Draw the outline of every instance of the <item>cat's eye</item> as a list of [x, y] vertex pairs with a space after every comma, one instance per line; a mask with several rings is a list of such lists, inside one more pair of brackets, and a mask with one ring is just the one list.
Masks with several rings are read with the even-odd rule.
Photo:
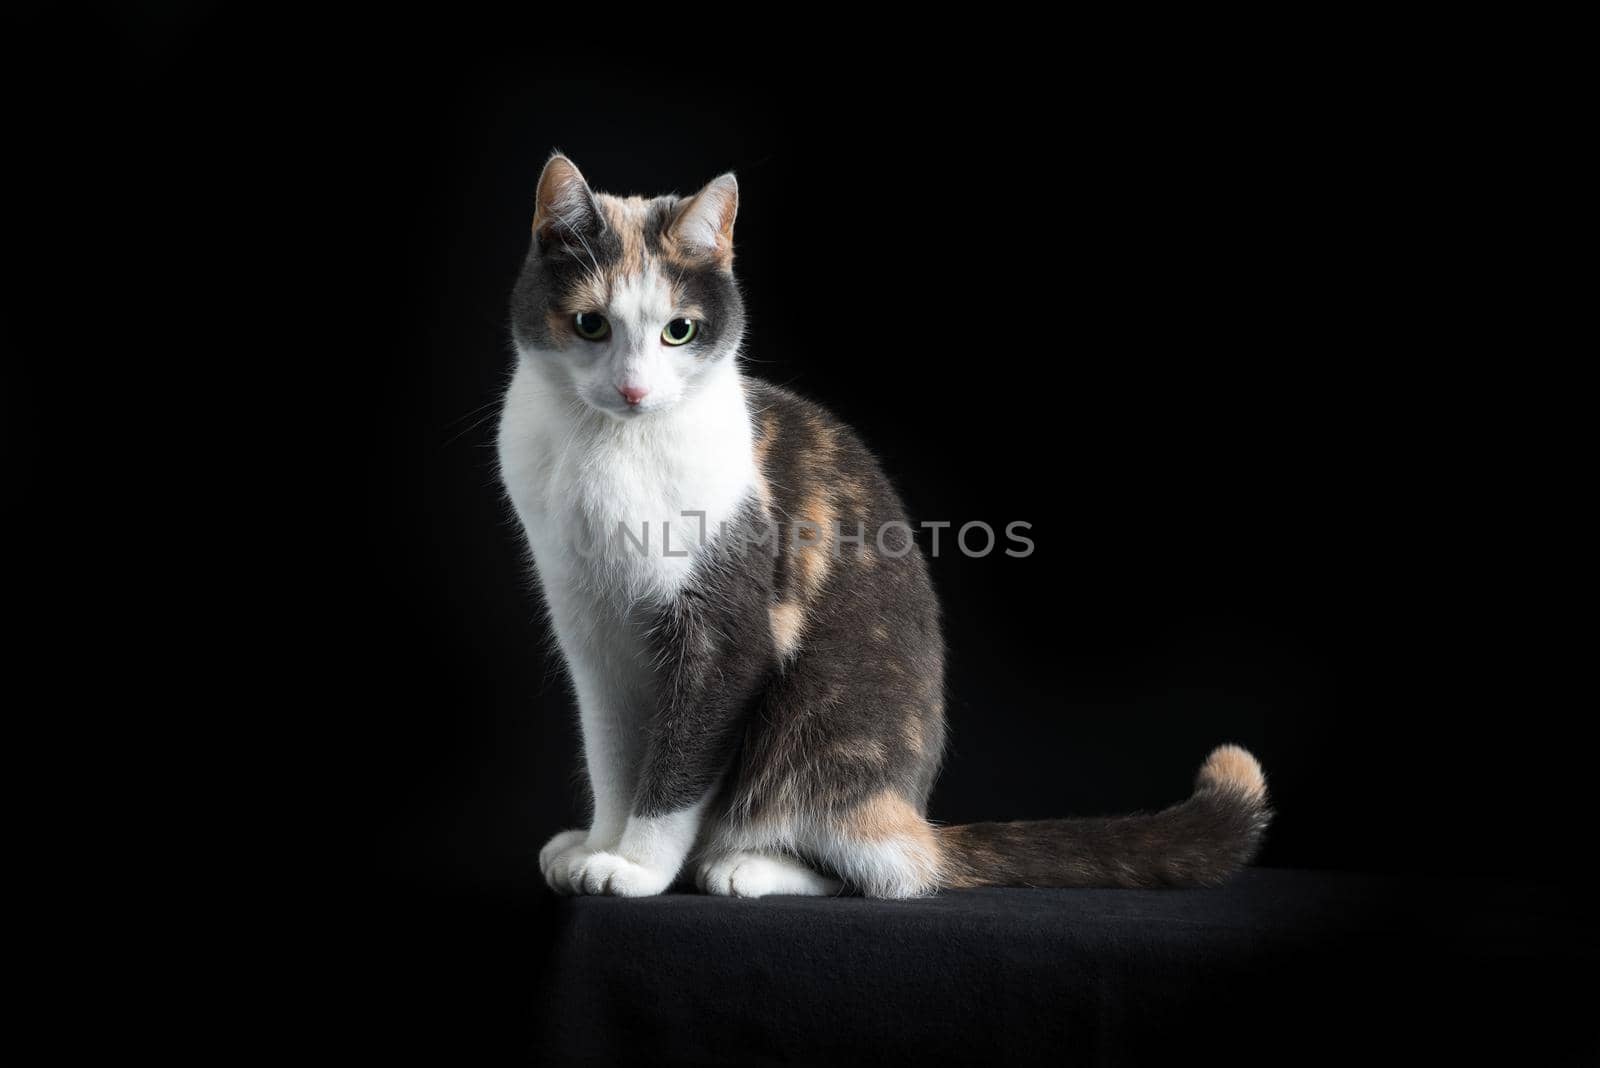
[[663, 343], [674, 346], [680, 346], [687, 343], [695, 337], [698, 331], [698, 322], [685, 318], [680, 318], [668, 322], [661, 335]]
[[574, 328], [579, 335], [587, 340], [596, 341], [603, 339], [610, 333], [610, 326], [605, 317], [597, 313], [578, 313], [574, 318]]

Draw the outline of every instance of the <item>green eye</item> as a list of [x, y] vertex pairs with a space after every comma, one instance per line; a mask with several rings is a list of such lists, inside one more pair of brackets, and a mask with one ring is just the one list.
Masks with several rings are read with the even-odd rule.
[[597, 313], [579, 313], [574, 318], [574, 328], [581, 337], [593, 341], [601, 340], [609, 334], [610, 330], [609, 324], [605, 317]]
[[685, 344], [694, 338], [698, 331], [698, 322], [686, 318], [674, 319], [666, 325], [661, 335], [663, 343], [673, 346], [679, 346]]

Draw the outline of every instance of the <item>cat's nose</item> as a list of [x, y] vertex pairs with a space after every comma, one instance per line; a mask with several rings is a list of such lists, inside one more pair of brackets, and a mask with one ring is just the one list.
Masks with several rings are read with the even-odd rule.
[[636, 406], [647, 396], [648, 392], [647, 388], [632, 386], [623, 386], [618, 388], [619, 393], [630, 407]]

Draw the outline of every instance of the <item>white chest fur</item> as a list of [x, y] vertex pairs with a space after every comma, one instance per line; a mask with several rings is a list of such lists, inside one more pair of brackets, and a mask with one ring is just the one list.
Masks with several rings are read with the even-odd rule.
[[584, 606], [627, 618], [637, 609], [665, 603], [675, 596], [691, 573], [702, 539], [714, 538], [719, 524], [730, 519], [756, 486], [753, 437], [741, 379], [732, 365], [713, 371], [695, 392], [671, 410], [623, 420], [591, 410], [569, 395], [531, 359], [522, 360], [507, 394], [498, 440], [502, 478], [527, 533], [558, 630], [571, 621], [561, 618]]

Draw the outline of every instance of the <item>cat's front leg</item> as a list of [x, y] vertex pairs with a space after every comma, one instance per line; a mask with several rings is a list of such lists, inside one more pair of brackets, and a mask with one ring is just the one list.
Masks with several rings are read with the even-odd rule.
[[548, 885], [558, 893], [585, 893], [581, 878], [585, 863], [595, 854], [616, 848], [624, 835], [637, 782], [649, 698], [638, 686], [607, 672], [586, 655], [570, 655], [568, 661], [577, 691], [587, 776], [594, 804], [589, 828], [559, 832], [540, 850], [540, 870]]
[[743, 580], [680, 599], [648, 631], [659, 644], [655, 661], [671, 666], [662, 682], [657, 712], [650, 720], [647, 743], [629, 816], [616, 846], [590, 855], [571, 870], [572, 888], [591, 895], [644, 896], [662, 893], [672, 884], [695, 844], [705, 812], [717, 788], [729, 770], [746, 717], [773, 664], [767, 605], [771, 563], [748, 547], [743, 558], [731, 554], [708, 572], [717, 576], [739, 575]]
[[563, 869], [569, 868], [574, 854], [587, 843], [590, 833], [588, 829], [573, 829], [557, 833], [542, 848], [539, 855], [539, 865], [541, 874], [552, 888], [557, 888], [552, 876], [553, 868], [558, 861], [563, 864]]
[[571, 871], [571, 881], [574, 891], [586, 894], [632, 897], [657, 895], [668, 889], [681, 869], [698, 835], [706, 800], [674, 812], [654, 816], [636, 815], [630, 817], [623, 835], [613, 849], [588, 854], [576, 862]]
[[[728, 761], [729, 717], [716, 697], [702, 714], [684, 715], [669, 696], [668, 705], [654, 726], [635, 794], [617, 835], [608, 841], [592, 831], [583, 843], [569, 848], [554, 864], [549, 883], [565, 893], [635, 897], [658, 895], [670, 887], [694, 846], [710, 796]], [[597, 829], [602, 810], [597, 792]], [[699, 727], [705, 731], [701, 737], [693, 737]]]

